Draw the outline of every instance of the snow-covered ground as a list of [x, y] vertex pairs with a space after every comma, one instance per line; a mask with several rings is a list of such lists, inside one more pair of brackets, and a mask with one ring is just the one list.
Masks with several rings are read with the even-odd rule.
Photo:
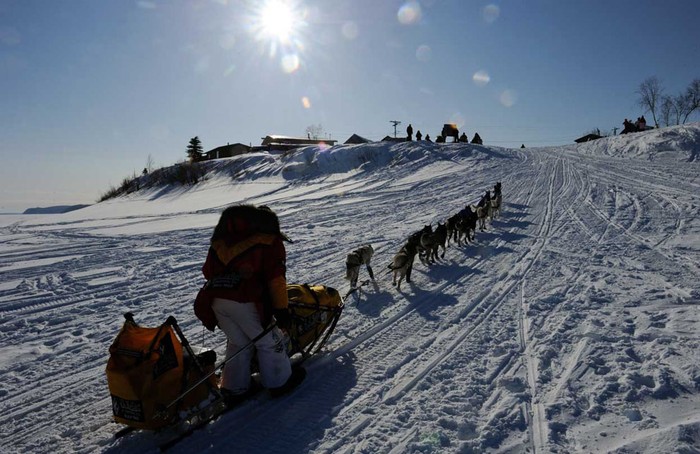
[[[128, 310], [144, 325], [156, 326], [174, 314], [193, 344], [223, 351], [224, 336], [205, 332], [192, 314], [192, 300], [202, 281], [200, 269], [208, 248], [208, 239], [223, 207], [236, 202], [266, 204], [276, 210], [293, 244], [288, 244], [288, 281], [326, 284], [345, 292], [344, 263], [346, 254], [365, 242], [374, 245], [376, 282], [349, 297], [341, 320], [324, 353], [306, 363], [310, 375], [300, 388], [288, 397], [250, 401], [174, 447], [173, 452], [307, 453], [510, 452], [700, 452], [700, 162], [700, 124], [694, 124], [568, 146], [534, 149], [511, 149], [463, 144], [403, 143], [307, 148], [285, 158], [255, 155], [208, 163], [213, 167], [208, 180], [193, 188], [158, 188], [60, 215], [0, 216], [0, 447], [1, 453], [144, 452], [155, 451], [160, 434], [136, 433], [116, 441], [104, 371], [110, 346]], [[408, 236], [426, 224], [445, 220], [499, 181], [503, 181], [504, 211], [467, 247], [450, 246], [444, 258], [431, 267], [416, 263], [412, 283], [394, 289], [386, 265]]]

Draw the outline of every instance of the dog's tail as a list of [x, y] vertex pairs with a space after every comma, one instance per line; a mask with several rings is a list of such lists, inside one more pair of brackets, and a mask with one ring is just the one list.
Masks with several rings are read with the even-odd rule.
[[394, 270], [402, 268], [408, 264], [409, 258], [405, 256], [396, 256], [389, 266], [389, 270]]
[[393, 271], [401, 268], [406, 264], [404, 263], [400, 264], [396, 264], [395, 261], [393, 261], [388, 265], [388, 269], [391, 271]]

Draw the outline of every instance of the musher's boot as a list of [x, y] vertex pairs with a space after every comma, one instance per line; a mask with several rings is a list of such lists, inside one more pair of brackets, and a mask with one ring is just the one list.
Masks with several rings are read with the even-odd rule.
[[285, 384], [279, 387], [274, 388], [270, 388], [269, 391], [272, 397], [279, 397], [285, 395], [293, 390], [302, 383], [306, 376], [306, 371], [303, 367], [297, 366], [292, 368], [292, 372], [289, 378]]

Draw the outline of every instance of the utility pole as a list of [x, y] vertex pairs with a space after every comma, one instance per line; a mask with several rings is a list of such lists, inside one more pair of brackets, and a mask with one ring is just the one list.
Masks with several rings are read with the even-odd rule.
[[400, 121], [393, 120], [389, 122], [392, 123], [394, 128], [394, 137], [396, 138], [397, 133], [396, 130], [397, 125], [401, 124], [401, 121]]
[[614, 127], [613, 130], [613, 135], [615, 136], [618, 129], [619, 129], [618, 127]]

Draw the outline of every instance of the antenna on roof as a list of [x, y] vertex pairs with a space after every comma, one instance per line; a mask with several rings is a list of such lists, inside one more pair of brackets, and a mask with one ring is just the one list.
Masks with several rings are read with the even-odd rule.
[[390, 123], [392, 123], [394, 128], [394, 136], [396, 139], [396, 133], [397, 135], [396, 129], [397, 125], [401, 124], [401, 121], [391, 120]]

